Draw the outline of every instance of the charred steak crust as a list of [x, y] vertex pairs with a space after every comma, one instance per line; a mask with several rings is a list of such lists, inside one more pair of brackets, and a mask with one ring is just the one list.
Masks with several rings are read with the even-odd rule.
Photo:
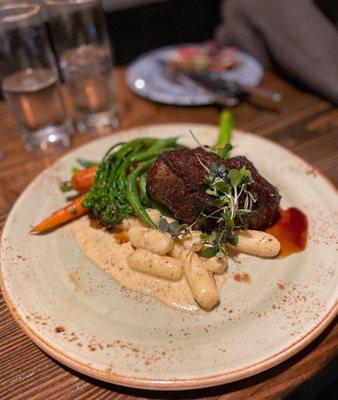
[[[187, 149], [167, 151], [157, 158], [149, 170], [147, 176], [147, 190], [150, 197], [155, 201], [165, 206], [174, 213], [175, 217], [179, 220], [191, 224], [196, 220], [203, 209], [210, 201], [210, 197], [205, 191], [205, 179], [206, 171], [200, 163], [198, 157], [200, 154]], [[218, 162], [218, 157], [211, 153], [207, 153], [202, 150], [200, 159], [207, 163]]]
[[240, 156], [231, 158], [227, 160], [223, 160], [215, 154], [204, 151], [201, 147], [192, 150], [186, 149], [173, 150], [164, 153], [157, 158], [150, 168], [147, 175], [147, 191], [150, 198], [169, 209], [179, 221], [191, 224], [197, 220], [201, 212], [211, 212], [210, 204], [212, 197], [206, 193], [206, 186], [205, 179], [206, 171], [202, 164], [207, 166], [213, 163], [222, 163], [228, 168], [235, 168], [239, 169], [244, 166], [251, 170], [252, 176], [254, 182], [250, 185], [250, 190], [256, 192], [258, 196], [258, 200], [253, 207], [258, 212], [247, 218], [247, 221], [250, 228], [257, 229], [272, 225], [278, 217], [279, 213], [279, 208], [280, 196], [276, 189], [267, 181], [261, 176], [253, 165], [246, 157]]

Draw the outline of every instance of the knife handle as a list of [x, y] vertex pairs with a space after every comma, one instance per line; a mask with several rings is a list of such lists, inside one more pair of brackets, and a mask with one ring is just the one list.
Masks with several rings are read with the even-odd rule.
[[267, 99], [275, 103], [278, 103], [282, 100], [282, 96], [280, 92], [274, 90], [261, 87], [256, 87], [244, 85], [240, 84], [240, 90], [250, 95]]

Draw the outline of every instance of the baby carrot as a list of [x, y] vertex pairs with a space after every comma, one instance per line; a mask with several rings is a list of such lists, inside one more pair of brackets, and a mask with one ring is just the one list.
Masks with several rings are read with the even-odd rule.
[[97, 165], [90, 167], [78, 172], [73, 175], [71, 181], [72, 189], [73, 189], [79, 192], [83, 193], [89, 190], [93, 183], [95, 178], [95, 174], [97, 169]]
[[82, 204], [83, 199], [84, 201], [85, 195], [81, 195], [74, 200], [69, 203], [64, 207], [56, 211], [47, 218], [33, 228], [29, 233], [36, 233], [40, 234], [55, 228], [65, 223], [75, 219], [87, 212], [87, 210]]
[[98, 166], [94, 165], [83, 170], [78, 171], [74, 173], [70, 181], [66, 181], [60, 182], [59, 187], [62, 192], [67, 192], [71, 190], [75, 190], [81, 193], [84, 193], [88, 191], [94, 182], [96, 173]]

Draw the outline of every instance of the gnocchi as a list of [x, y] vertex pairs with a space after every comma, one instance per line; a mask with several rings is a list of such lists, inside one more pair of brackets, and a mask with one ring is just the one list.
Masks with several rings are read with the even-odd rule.
[[204, 264], [206, 269], [210, 272], [216, 274], [221, 274], [227, 271], [227, 257], [225, 256], [221, 258], [215, 257], [214, 257], [207, 259], [205, 259]]
[[219, 293], [214, 280], [206, 269], [204, 264], [200, 257], [195, 253], [191, 252], [187, 252], [182, 259], [183, 263], [183, 271], [194, 298], [199, 305], [203, 308], [208, 310], [214, 307], [218, 303], [220, 298]]
[[[128, 234], [130, 244], [135, 248], [127, 260], [129, 267], [133, 270], [169, 281], [180, 281], [183, 275], [196, 302], [205, 310], [210, 310], [219, 303], [220, 295], [213, 275], [226, 273], [228, 265], [227, 255], [221, 258], [216, 257], [206, 258], [200, 257], [196, 252], [203, 249], [206, 244], [200, 243], [201, 230], [190, 231], [190, 235], [182, 238], [173, 238], [167, 233], [146, 227], [137, 217], [131, 217], [124, 220], [118, 229]], [[280, 242], [273, 236], [264, 232], [252, 230], [238, 230], [236, 233], [238, 237], [238, 246], [225, 245], [228, 247], [251, 255], [263, 257], [274, 257], [280, 252]], [[162, 217], [159, 211], [148, 209], [149, 216], [157, 226]], [[174, 220], [166, 218], [169, 223]]]
[[153, 253], [160, 255], [164, 255], [170, 251], [173, 247], [173, 240], [167, 234], [154, 229], [147, 228], [143, 227], [136, 226], [129, 228], [128, 234], [130, 242], [134, 247], [141, 249], [147, 250]]
[[281, 246], [279, 241], [273, 236], [267, 233], [255, 230], [248, 230], [244, 231], [237, 231], [238, 239], [236, 250], [252, 255], [262, 257], [272, 257], [278, 255], [280, 251]]
[[164, 279], [172, 281], [177, 281], [181, 279], [183, 274], [182, 263], [178, 260], [172, 257], [165, 256], [161, 256], [142, 249], [136, 249], [128, 258], [128, 264], [131, 269], [141, 272]]
[[173, 239], [173, 246], [168, 255], [175, 258], [180, 259], [182, 258], [184, 253], [185, 249], [180, 239]]

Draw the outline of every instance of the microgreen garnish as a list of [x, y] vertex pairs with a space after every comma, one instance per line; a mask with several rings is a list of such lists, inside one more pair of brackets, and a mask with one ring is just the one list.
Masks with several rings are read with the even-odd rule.
[[209, 148], [203, 145], [195, 135], [192, 131], [193, 130], [189, 130], [190, 134], [199, 147], [201, 147], [204, 151], [208, 152], [206, 151], [209, 151]]
[[210, 147], [205, 146], [201, 144], [201, 143], [191, 130], [190, 129], [190, 133], [193, 138], [199, 147], [201, 147], [204, 151], [213, 153], [218, 155], [220, 158], [225, 159], [229, 158], [230, 153], [233, 148], [233, 146], [229, 143], [223, 143], [215, 144], [214, 146]]
[[188, 225], [186, 224], [181, 224], [177, 221], [176, 220], [171, 223], [168, 222], [166, 218], [161, 218], [160, 222], [158, 227], [160, 231], [164, 232], [169, 233], [172, 237], [177, 238], [180, 236], [183, 237], [187, 235], [188, 233]]
[[200, 253], [200, 256], [207, 258], [215, 257], [223, 257], [227, 254], [224, 249], [224, 244], [231, 241], [235, 244], [235, 238], [231, 238], [227, 236], [226, 230], [218, 232], [214, 231], [209, 234], [207, 233], [202, 233], [200, 236], [200, 241], [208, 246], [203, 249]]
[[206, 220], [211, 219], [216, 219], [219, 227], [219, 231], [214, 231], [209, 234], [201, 234], [200, 241], [208, 246], [199, 254], [207, 258], [215, 256], [222, 257], [226, 252], [224, 245], [228, 243], [235, 246], [238, 240], [234, 229], [247, 229], [245, 218], [254, 212], [252, 209], [253, 205], [257, 200], [257, 195], [249, 190], [248, 186], [253, 182], [250, 170], [243, 167], [240, 169], [228, 169], [222, 164], [211, 164], [208, 170], [208, 174], [205, 179], [208, 185], [206, 192], [215, 199], [210, 204], [217, 209], [209, 215], [203, 214], [202, 218]]

